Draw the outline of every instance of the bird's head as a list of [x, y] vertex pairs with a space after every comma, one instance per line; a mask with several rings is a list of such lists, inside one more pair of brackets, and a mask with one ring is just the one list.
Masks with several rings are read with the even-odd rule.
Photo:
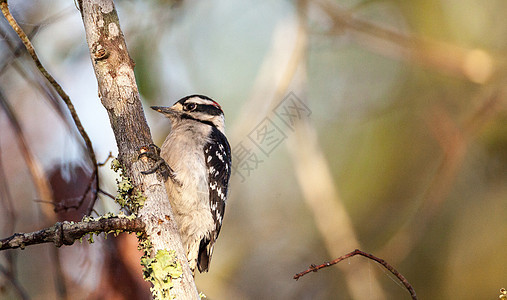
[[170, 107], [152, 106], [151, 108], [163, 114], [170, 119], [173, 126], [177, 126], [179, 122], [186, 119], [195, 121], [210, 125], [215, 127], [223, 133], [225, 128], [225, 123], [224, 114], [220, 106], [217, 102], [206, 96], [200, 95], [190, 95], [179, 100], [174, 105]]

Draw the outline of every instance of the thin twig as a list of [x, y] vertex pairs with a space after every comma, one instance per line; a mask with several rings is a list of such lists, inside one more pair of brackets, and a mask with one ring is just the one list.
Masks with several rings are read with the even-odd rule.
[[[81, 204], [81, 197], [77, 197], [73, 198], [69, 198], [64, 200], [66, 201], [59, 202], [42, 200], [40, 199], [34, 199], [33, 202], [47, 204], [53, 206], [53, 211], [57, 213], [64, 211], [68, 211], [72, 209], [77, 210], [80, 208]], [[67, 202], [76, 203], [74, 204], [70, 204]]]
[[90, 233], [96, 234], [102, 232], [110, 233], [111, 232], [140, 232], [144, 231], [144, 223], [137, 218], [133, 219], [126, 217], [105, 217], [95, 220], [76, 222], [57, 222], [54, 226], [30, 233], [17, 233], [9, 237], [0, 240], [0, 250], [13, 249], [19, 248], [24, 249], [26, 246], [45, 243], [53, 243], [58, 247], [65, 245], [71, 245], [77, 240]]
[[117, 198], [113, 195], [101, 189], [99, 189], [98, 192], [103, 194], [108, 197], [114, 200]]
[[113, 156], [111, 151], [110, 151], [107, 158], [103, 161], [105, 162], [102, 162], [98, 163], [98, 166], [101, 167], [105, 165], [111, 158], [114, 158], [114, 156]]
[[[85, 142], [87, 150], [93, 165], [93, 174], [92, 176], [95, 180], [96, 191], [99, 185], [98, 171], [98, 167], [95, 153], [90, 139], [83, 127], [72, 102], [61, 86], [43, 66], [38, 57], [30, 40], [18, 24], [10, 12], [8, 7], [7, 0], [0, 0], [0, 8], [4, 16], [12, 28], [17, 34], [25, 46], [25, 47], [39, 70], [55, 89], [67, 106], [77, 128]], [[89, 214], [92, 210], [97, 197], [96, 193], [87, 209], [87, 214]], [[86, 198], [86, 194], [91, 190], [91, 183], [90, 185], [82, 199]]]
[[352, 257], [356, 255], [360, 255], [375, 261], [383, 266], [399, 279], [401, 283], [405, 286], [411, 295], [412, 299], [417, 300], [417, 297], [415, 291], [412, 286], [404, 276], [388, 263], [382, 259], [375, 256], [371, 254], [366, 253], [358, 249], [355, 250], [336, 259], [330, 262], [326, 262], [320, 265], [310, 265], [309, 269], [302, 272], [296, 274], [293, 278], [297, 280], [301, 277], [311, 272], [316, 272], [321, 269], [327, 267], [334, 265], [348, 258]]
[[[85, 215], [89, 215], [93, 211], [93, 207], [95, 203], [98, 196], [96, 191], [98, 190], [98, 166], [95, 161], [94, 170], [94, 172], [92, 173], [86, 189], [81, 197], [77, 207], [78, 209], [83, 203], [87, 196], [91, 190], [94, 194], [85, 213]], [[95, 190], [92, 190], [92, 186], [95, 181]]]

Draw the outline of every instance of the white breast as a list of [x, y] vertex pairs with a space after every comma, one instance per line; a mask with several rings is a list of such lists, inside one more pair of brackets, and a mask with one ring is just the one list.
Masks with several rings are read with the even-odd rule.
[[210, 211], [208, 183], [208, 176], [203, 149], [204, 145], [208, 142], [206, 138], [211, 130], [210, 126], [195, 126], [194, 122], [177, 123], [173, 128], [161, 148], [161, 156], [175, 172], [176, 182], [169, 178], [166, 182], [166, 187], [173, 211], [185, 245], [187, 245], [195, 239], [200, 239], [211, 231], [214, 227], [212, 216]]

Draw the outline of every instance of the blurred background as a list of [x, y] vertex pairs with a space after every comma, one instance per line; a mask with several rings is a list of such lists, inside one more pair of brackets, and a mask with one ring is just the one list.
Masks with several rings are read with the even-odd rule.
[[[217, 100], [225, 111], [234, 167], [226, 214], [209, 273], [196, 275], [197, 288], [211, 299], [410, 299], [408, 291], [387, 271], [374, 262], [358, 256], [294, 281], [294, 274], [359, 248], [386, 260], [407, 278], [421, 299], [497, 299], [501, 288], [507, 287], [507, 83], [507, 2], [502, 0], [266, 1], [130, 1], [115, 1], [122, 27], [133, 61], [146, 115], [156, 144], [161, 145], [169, 129], [169, 121], [149, 109], [150, 105], [170, 105], [188, 94], [205, 94]], [[44, 228], [59, 220], [80, 220], [84, 209], [60, 209], [76, 206], [89, 181], [91, 170], [83, 144], [60, 100], [38, 71], [3, 17], [0, 22], [0, 237]], [[142, 281], [135, 237], [124, 235], [56, 249], [51, 245], [39, 245], [0, 253], [0, 299], [149, 299], [148, 286]], [[9, 1], [12, 13], [30, 37], [43, 64], [70, 96], [101, 162], [117, 150], [107, 115], [100, 102], [80, 14], [72, 1], [51, 0], [47, 1]], [[115, 177], [108, 164], [100, 168], [100, 197], [94, 209], [99, 213], [120, 211], [108, 194], [116, 194]]]

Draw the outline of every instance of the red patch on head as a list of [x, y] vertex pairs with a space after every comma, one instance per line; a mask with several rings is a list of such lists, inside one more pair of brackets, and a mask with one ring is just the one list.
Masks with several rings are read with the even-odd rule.
[[214, 100], [210, 100], [214, 103], [212, 105], [216, 107], [221, 110], [222, 110], [220, 105], [216, 102]]

